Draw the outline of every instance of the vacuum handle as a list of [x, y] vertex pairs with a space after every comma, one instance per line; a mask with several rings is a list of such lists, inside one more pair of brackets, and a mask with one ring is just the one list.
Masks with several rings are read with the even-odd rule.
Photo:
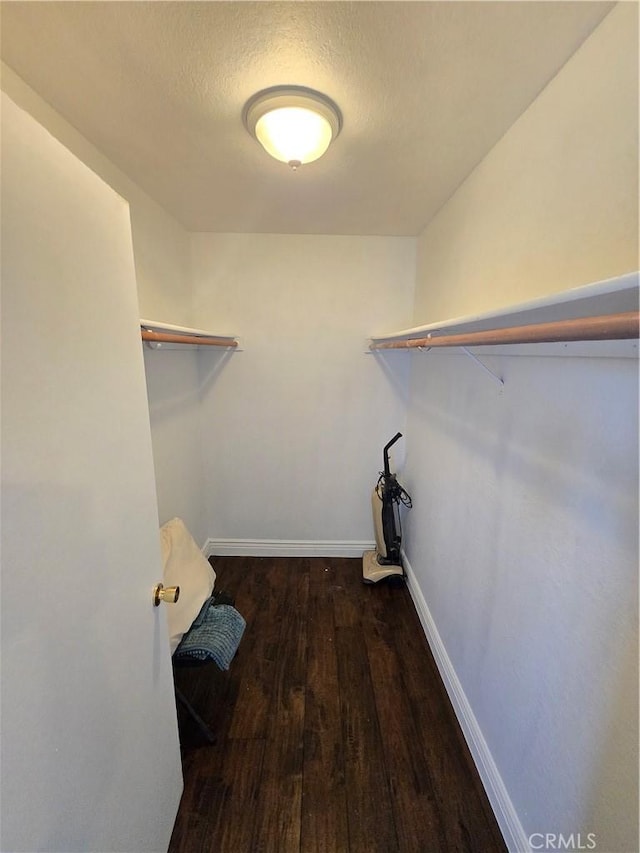
[[402, 437], [402, 433], [398, 432], [385, 446], [383, 450], [384, 473], [387, 478], [390, 474], [389, 462], [388, 451], [390, 447], [394, 444]]

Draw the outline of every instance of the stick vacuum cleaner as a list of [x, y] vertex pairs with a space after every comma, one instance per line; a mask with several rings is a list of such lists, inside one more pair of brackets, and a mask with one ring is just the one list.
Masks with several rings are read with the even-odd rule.
[[401, 438], [402, 434], [398, 432], [383, 448], [383, 461], [384, 469], [381, 473], [371, 496], [376, 544], [376, 550], [368, 551], [363, 554], [363, 582], [373, 584], [387, 578], [397, 577], [404, 578], [404, 573], [400, 554], [401, 542], [401, 530], [399, 510], [400, 504], [411, 508], [411, 498], [398, 482], [395, 475], [390, 472], [389, 457], [389, 448]]

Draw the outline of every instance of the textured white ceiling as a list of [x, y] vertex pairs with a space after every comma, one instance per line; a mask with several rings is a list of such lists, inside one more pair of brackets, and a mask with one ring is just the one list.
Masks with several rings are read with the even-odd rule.
[[[571, 2], [8, 2], [2, 3], [2, 53], [4, 61], [96, 146], [191, 231], [416, 235], [613, 6], [609, 3]], [[267, 156], [242, 126], [242, 106], [258, 90], [276, 84], [305, 85], [324, 92], [337, 102], [344, 116], [344, 129], [325, 157], [294, 172]]]

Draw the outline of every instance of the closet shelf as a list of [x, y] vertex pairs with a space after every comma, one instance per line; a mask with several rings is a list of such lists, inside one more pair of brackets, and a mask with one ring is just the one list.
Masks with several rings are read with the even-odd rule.
[[371, 336], [370, 350], [380, 350], [442, 347], [495, 346], [522, 344], [553, 344], [570, 342], [621, 341], [637, 340], [640, 336], [640, 315], [638, 311], [638, 272], [587, 285], [505, 308], [501, 310], [463, 317], [389, 333]]
[[150, 320], [140, 319], [141, 339], [152, 349], [180, 347], [185, 345], [192, 346], [211, 346], [223, 348], [238, 348], [239, 343], [237, 337], [232, 335], [220, 335], [209, 331]]

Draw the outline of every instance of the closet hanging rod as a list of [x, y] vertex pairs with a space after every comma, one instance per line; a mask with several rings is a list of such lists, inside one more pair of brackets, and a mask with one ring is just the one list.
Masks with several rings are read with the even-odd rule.
[[188, 344], [202, 346], [215, 346], [229, 348], [234, 348], [238, 346], [238, 340], [231, 338], [185, 334], [177, 334], [165, 332], [158, 332], [143, 328], [141, 331], [142, 340], [159, 343]]
[[370, 345], [370, 350], [393, 349], [404, 349], [424, 347], [450, 347], [490, 345], [548, 343], [605, 340], [626, 340], [640, 338], [640, 312], [635, 311], [625, 313], [547, 322], [538, 324], [450, 334], [433, 332], [425, 337], [399, 340], [374, 340]]

